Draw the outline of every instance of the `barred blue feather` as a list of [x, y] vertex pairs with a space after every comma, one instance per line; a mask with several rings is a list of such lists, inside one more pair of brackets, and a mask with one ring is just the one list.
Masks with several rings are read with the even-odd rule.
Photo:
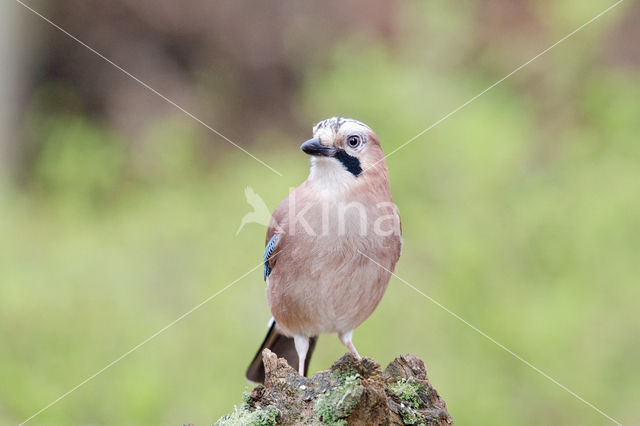
[[277, 243], [279, 239], [279, 235], [273, 235], [267, 244], [265, 249], [263, 258], [264, 270], [264, 280], [266, 281], [267, 277], [271, 274], [271, 268], [269, 264], [269, 260], [275, 249]]

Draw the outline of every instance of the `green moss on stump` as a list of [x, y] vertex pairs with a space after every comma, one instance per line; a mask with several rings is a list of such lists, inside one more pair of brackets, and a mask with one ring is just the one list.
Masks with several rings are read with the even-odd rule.
[[232, 413], [223, 417], [216, 422], [214, 426], [274, 426], [278, 423], [278, 419], [280, 415], [280, 411], [276, 407], [270, 406], [263, 409], [259, 408], [252, 410], [245, 406], [244, 406], [239, 409], [236, 407]]
[[357, 373], [355, 375], [339, 377], [341, 384], [325, 394], [319, 396], [314, 405], [314, 410], [319, 420], [332, 426], [340, 426], [348, 424], [345, 419], [352, 411], [359, 401], [364, 391], [364, 387], [360, 385], [360, 377]]

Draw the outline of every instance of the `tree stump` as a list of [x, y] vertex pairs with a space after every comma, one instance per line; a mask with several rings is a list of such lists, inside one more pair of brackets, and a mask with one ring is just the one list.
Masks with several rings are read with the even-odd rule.
[[243, 406], [218, 420], [216, 426], [245, 425], [372, 425], [451, 425], [453, 420], [447, 411], [445, 402], [428, 380], [424, 363], [414, 355], [403, 355], [391, 362], [384, 371], [377, 362], [370, 358], [357, 359], [353, 354], [348, 353], [337, 360], [329, 370], [318, 372], [310, 378], [302, 377], [283, 359], [266, 349], [262, 353], [266, 373], [265, 384], [256, 386], [249, 394], [245, 394]]

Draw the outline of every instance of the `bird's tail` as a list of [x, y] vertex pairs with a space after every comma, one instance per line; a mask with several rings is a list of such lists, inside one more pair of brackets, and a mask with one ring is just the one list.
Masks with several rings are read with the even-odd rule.
[[[277, 329], [275, 321], [272, 321], [268, 332], [262, 344], [247, 370], [246, 375], [247, 379], [254, 382], [264, 383], [265, 375], [264, 366], [262, 360], [262, 351], [267, 348], [274, 352], [278, 357], [286, 359], [290, 366], [297, 370], [298, 366], [298, 356], [295, 348], [294, 339], [281, 334]], [[307, 375], [308, 368], [310, 359], [318, 337], [311, 337], [309, 340], [309, 346], [305, 361], [304, 375]]]

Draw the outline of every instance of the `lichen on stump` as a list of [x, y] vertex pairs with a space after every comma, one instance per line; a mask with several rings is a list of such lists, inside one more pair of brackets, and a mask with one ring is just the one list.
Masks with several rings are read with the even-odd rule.
[[220, 426], [241, 425], [297, 425], [301, 424], [316, 425], [386, 425], [390, 424], [425, 425], [449, 425], [454, 422], [446, 409], [445, 403], [428, 381], [424, 362], [412, 355], [406, 355], [395, 358], [383, 372], [378, 363], [368, 357], [359, 359], [349, 353], [338, 359], [329, 370], [318, 372], [310, 378], [302, 377], [284, 360], [265, 348], [262, 354], [266, 373], [264, 385], [258, 385], [244, 399], [243, 406], [229, 415], [223, 417], [215, 424]]

